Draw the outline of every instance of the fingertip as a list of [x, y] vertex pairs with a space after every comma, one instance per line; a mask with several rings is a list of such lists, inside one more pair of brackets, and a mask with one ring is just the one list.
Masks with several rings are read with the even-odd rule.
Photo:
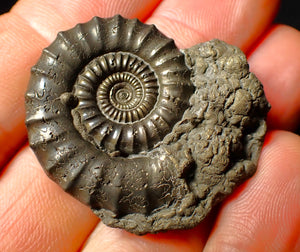
[[265, 30], [270, 24], [278, 8], [279, 0], [269, 0], [265, 1], [259, 0], [229, 1], [220, 1], [216, 0], [204, 1], [190, 0], [192, 1], [166, 0], [161, 3], [147, 22], [156, 24], [160, 30], [170, 37], [174, 38], [179, 47], [189, 47], [200, 42], [217, 38], [239, 47], [246, 52], [253, 43]]
[[271, 109], [268, 115], [268, 124], [269, 128], [289, 130], [295, 130], [299, 124], [300, 120], [299, 114], [300, 110], [300, 85], [299, 87], [300, 79], [300, 60], [300, 32], [293, 28], [283, 25], [274, 25], [258, 43], [255, 48], [249, 56], [248, 62], [249, 60], [250, 69], [260, 80], [264, 86], [266, 96], [271, 105]]
[[292, 251], [299, 243], [298, 237], [300, 229], [300, 170], [299, 166], [300, 160], [300, 137], [290, 132], [278, 131], [272, 131], [267, 135], [268, 141], [264, 146], [259, 162], [257, 172], [250, 180], [245, 183], [228, 198], [223, 205], [211, 235], [205, 248], [209, 251], [214, 251], [219, 249], [225, 247], [232, 251], [238, 250], [247, 251]]
[[10, 162], [5, 170], [1, 175], [0, 192], [0, 225], [1, 229], [0, 236], [0, 251], [46, 251], [50, 249], [52, 251], [77, 251], [99, 220], [91, 211], [91, 210], [67, 194], [46, 176], [30, 148], [26, 146], [18, 152], [13, 161]]
[[42, 37], [46, 39], [49, 43], [54, 40], [59, 31], [70, 29], [79, 23], [84, 23], [89, 21], [95, 16], [106, 18], [119, 14], [127, 18], [132, 18], [137, 17], [142, 20], [146, 18], [160, 2], [159, 0], [146, 0], [142, 3], [138, 0], [132, 0], [129, 4], [128, 0], [112, 0], [108, 1], [82, 0], [66, 0], [62, 1], [58, 0], [46, 0], [41, 2], [34, 0], [22, 0], [17, 3], [12, 10], [12, 13], [23, 18], [26, 23], [36, 31], [39, 32]]

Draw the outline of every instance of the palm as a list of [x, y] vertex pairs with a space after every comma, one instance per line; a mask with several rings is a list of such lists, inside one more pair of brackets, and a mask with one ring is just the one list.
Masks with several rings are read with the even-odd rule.
[[251, 71], [255, 73], [264, 85], [267, 97], [272, 105], [268, 120], [269, 126], [274, 129], [293, 130], [299, 124], [300, 94], [299, 80], [300, 36], [298, 31], [285, 26], [269, 25], [279, 1], [246, 0], [242, 1], [195, 0], [187, 1], [172, 0], [122, 1], [92, 1], [76, 0], [52, 1], [20, 0], [11, 13], [0, 17], [0, 74], [1, 78], [0, 111], [0, 142], [1, 146], [0, 161], [2, 169], [0, 180], [0, 251], [77, 251], [85, 246], [85, 251], [201, 251], [204, 247], [208, 250], [277, 251], [300, 250], [300, 174], [299, 170], [300, 152], [300, 137], [286, 131], [269, 131], [261, 156], [257, 173], [249, 181], [244, 184], [204, 222], [194, 229], [138, 237], [121, 230], [109, 228], [102, 224], [89, 209], [68, 195], [46, 177], [34, 155], [26, 143], [22, 148], [26, 135], [24, 120], [25, 116], [23, 98], [29, 78], [31, 66], [37, 61], [42, 49], [52, 41], [59, 30], [65, 30], [80, 22], [85, 22], [95, 15], [105, 17], [119, 13], [126, 17], [137, 17], [146, 22], [156, 24], [160, 30], [168, 36], [174, 38], [179, 47], [189, 47], [197, 43], [214, 38], [222, 39], [241, 48], [248, 55]]

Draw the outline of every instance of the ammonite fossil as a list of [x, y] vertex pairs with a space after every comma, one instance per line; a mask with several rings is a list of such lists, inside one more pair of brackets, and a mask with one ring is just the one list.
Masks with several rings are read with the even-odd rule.
[[26, 95], [26, 121], [30, 145], [47, 174], [66, 191], [88, 206], [109, 226], [122, 228], [137, 234], [167, 230], [193, 227], [203, 220], [210, 210], [238, 185], [254, 173], [266, 130], [265, 118], [269, 108], [261, 83], [249, 70], [245, 56], [239, 49], [216, 39], [181, 51], [177, 49], [173, 41], [158, 31], [154, 25], [146, 25], [135, 19], [129, 20], [118, 15], [107, 19], [96, 17], [87, 23], [78, 25], [73, 29], [59, 33], [55, 41], [44, 50], [38, 62], [32, 69], [31, 79]]

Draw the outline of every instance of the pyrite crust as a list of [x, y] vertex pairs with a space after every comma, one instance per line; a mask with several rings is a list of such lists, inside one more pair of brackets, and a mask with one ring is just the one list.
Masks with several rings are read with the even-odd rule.
[[26, 122], [30, 144], [46, 173], [66, 191], [88, 206], [109, 226], [121, 228], [136, 234], [154, 233], [165, 230], [191, 228], [199, 224], [216, 204], [220, 202], [240, 184], [254, 174], [266, 131], [266, 117], [269, 107], [260, 82], [249, 70], [245, 55], [237, 48], [219, 40], [213, 40], [181, 51], [177, 49], [173, 41], [162, 34], [152, 25], [144, 25], [136, 19], [128, 20], [118, 15], [112, 18], [104, 19], [96, 17], [86, 24], [81, 24], [70, 30], [60, 33], [55, 41], [43, 51], [41, 58], [33, 68], [31, 78], [26, 95]]

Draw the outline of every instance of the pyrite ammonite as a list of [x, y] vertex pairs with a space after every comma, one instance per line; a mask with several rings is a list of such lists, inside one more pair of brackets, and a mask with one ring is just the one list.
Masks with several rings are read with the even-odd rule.
[[54, 42], [44, 50], [38, 62], [33, 68], [26, 96], [26, 121], [30, 145], [47, 174], [66, 191], [88, 206], [109, 226], [122, 228], [137, 234], [193, 227], [203, 220], [213, 206], [230, 194], [232, 190], [254, 173], [266, 130], [265, 118], [269, 108], [261, 83], [249, 70], [245, 56], [239, 49], [219, 40], [213, 40], [181, 51], [177, 49], [173, 41], [158, 31], [154, 25], [146, 25], [135, 19], [126, 19], [118, 15], [107, 19], [97, 17], [68, 31], [60, 32]]

